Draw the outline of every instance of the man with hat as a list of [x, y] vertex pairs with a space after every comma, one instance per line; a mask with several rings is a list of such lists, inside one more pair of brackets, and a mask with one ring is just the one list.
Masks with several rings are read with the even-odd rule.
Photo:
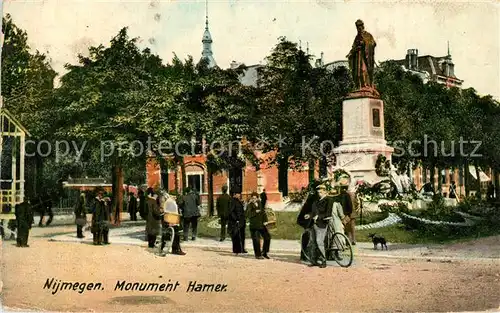
[[[266, 226], [268, 223], [267, 216], [259, 201], [257, 192], [253, 192], [251, 195], [251, 198], [247, 206], [246, 214], [249, 220], [250, 225], [250, 232], [253, 244], [254, 252], [256, 259], [262, 259], [264, 258], [269, 259], [268, 253], [269, 251], [271, 238]], [[263, 237], [263, 249], [261, 250], [259, 234]]]
[[29, 200], [26, 200], [21, 203], [16, 205], [15, 210], [15, 214], [17, 226], [17, 247], [29, 247], [28, 242], [29, 232], [31, 228], [33, 221], [33, 213], [31, 209], [31, 204]]
[[312, 206], [312, 211], [310, 216], [305, 216], [306, 219], [311, 218], [313, 222], [313, 230], [314, 240], [309, 240], [310, 244], [314, 244], [317, 249], [312, 249], [314, 252], [312, 256], [312, 264], [309, 266], [318, 266], [322, 268], [326, 268], [326, 257], [325, 244], [324, 244], [327, 232], [327, 226], [332, 215], [333, 199], [327, 196], [327, 186], [324, 184], [320, 184], [317, 188], [319, 198]]
[[[327, 195], [330, 188], [332, 196], [337, 194], [337, 189], [332, 189], [328, 181], [319, 185], [317, 188], [319, 199], [313, 204], [311, 217], [313, 221], [313, 232], [315, 239], [309, 242], [316, 245], [318, 249], [312, 249], [313, 253], [311, 266], [318, 266], [322, 268], [326, 268], [326, 261], [327, 257], [325, 249], [325, 240], [327, 233], [328, 224], [331, 223], [335, 232], [343, 232], [342, 222], [341, 221], [344, 217], [341, 205], [332, 197]], [[318, 255], [317, 251], [321, 252]]]

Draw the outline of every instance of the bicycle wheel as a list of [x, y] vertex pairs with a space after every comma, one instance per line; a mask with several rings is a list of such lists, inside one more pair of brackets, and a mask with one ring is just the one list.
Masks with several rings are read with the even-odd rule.
[[344, 234], [336, 232], [335, 233], [329, 232], [329, 245], [328, 250], [332, 252], [334, 260], [342, 267], [348, 267], [352, 264], [353, 258], [353, 252], [351, 244], [348, 238]]

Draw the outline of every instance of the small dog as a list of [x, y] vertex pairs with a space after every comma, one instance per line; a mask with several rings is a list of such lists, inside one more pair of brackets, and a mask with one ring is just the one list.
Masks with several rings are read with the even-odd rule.
[[368, 238], [369, 237], [372, 238], [372, 241], [374, 245], [374, 249], [377, 250], [377, 246], [380, 242], [381, 246], [382, 250], [383, 250], [385, 246], [386, 251], [388, 248], [387, 249], [386, 239], [382, 236], [374, 234], [369, 234]]

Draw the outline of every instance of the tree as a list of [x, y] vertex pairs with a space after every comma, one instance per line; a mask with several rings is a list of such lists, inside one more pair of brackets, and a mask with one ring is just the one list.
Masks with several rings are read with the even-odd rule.
[[[313, 68], [311, 64], [312, 56], [299, 49], [297, 44], [289, 41], [284, 37], [280, 37], [278, 43], [266, 58], [267, 63], [259, 72], [258, 86], [261, 90], [259, 102], [260, 129], [264, 138], [271, 138], [274, 142], [266, 146], [265, 151], [275, 151], [279, 152], [271, 157], [270, 164], [279, 164], [280, 180], [285, 196], [287, 191], [287, 179], [286, 175], [289, 165], [298, 170], [302, 169], [304, 163], [309, 163], [310, 179], [314, 179], [315, 162], [319, 159], [327, 160], [322, 157], [322, 153], [331, 156], [333, 147], [338, 143], [341, 137], [341, 105], [343, 97], [348, 93], [351, 83], [348, 71], [344, 68], [333, 71], [329, 71], [323, 67]], [[274, 140], [280, 134], [283, 140], [279, 145]], [[305, 141], [311, 149], [303, 149]], [[331, 142], [330, 146], [322, 143], [327, 141]]]
[[[50, 105], [50, 99], [53, 89], [53, 83], [57, 73], [51, 68], [47, 56], [37, 51], [32, 51], [28, 44], [28, 34], [14, 23], [11, 16], [7, 14], [2, 20], [2, 30], [4, 34], [4, 39], [2, 51], [2, 84], [1, 88], [5, 106], [29, 131], [33, 140], [41, 140], [47, 135], [50, 122], [50, 114], [47, 109]], [[43, 158], [38, 153], [32, 158], [28, 158], [26, 164], [26, 193], [27, 197], [33, 197], [43, 189], [55, 184], [55, 180], [51, 181], [44, 177], [43, 165], [53, 163], [53, 158], [49, 157]], [[32, 155], [34, 146], [29, 145], [26, 152]]]
[[122, 211], [123, 197], [122, 186], [124, 182], [123, 171], [136, 161], [136, 157], [145, 158], [145, 150], [143, 145], [147, 140], [147, 134], [138, 118], [143, 115], [152, 102], [162, 101], [162, 75], [163, 67], [160, 58], [147, 49], [140, 51], [136, 44], [137, 40], [128, 38], [127, 28], [123, 28], [111, 41], [110, 47], [106, 48], [102, 45], [89, 48], [89, 57], [79, 56], [78, 65], [65, 65], [68, 72], [61, 79], [61, 86], [56, 91], [53, 99], [56, 106], [53, 119], [53, 132], [56, 138], [64, 138], [87, 143], [87, 160], [107, 164], [113, 178], [113, 205], [116, 211]]

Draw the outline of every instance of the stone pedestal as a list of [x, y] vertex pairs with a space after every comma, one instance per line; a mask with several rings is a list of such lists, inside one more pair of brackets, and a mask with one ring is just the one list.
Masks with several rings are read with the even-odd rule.
[[394, 149], [386, 144], [384, 133], [384, 108], [383, 101], [379, 99], [367, 97], [353, 98], [344, 100], [343, 105], [343, 139], [334, 151], [337, 159], [336, 166], [350, 172], [354, 181], [361, 179], [371, 183], [382, 180], [375, 172], [375, 166], [378, 155], [381, 154], [385, 156], [387, 160], [391, 160], [391, 155]]

